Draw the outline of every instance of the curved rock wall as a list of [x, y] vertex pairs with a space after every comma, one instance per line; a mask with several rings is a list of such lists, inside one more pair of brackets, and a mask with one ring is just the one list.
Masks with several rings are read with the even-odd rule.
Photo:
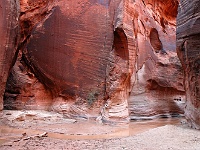
[[[5, 96], [5, 107], [19, 109], [43, 109], [52, 110], [64, 113], [66, 116], [81, 117], [87, 118], [91, 116], [98, 116], [102, 111], [102, 120], [112, 120], [111, 118], [121, 118], [126, 121], [128, 116], [127, 98], [130, 81], [130, 75], [128, 43], [128, 39], [122, 25], [123, 18], [122, 11], [124, 3], [121, 0], [117, 1], [79, 0], [69, 1], [41, 1], [21, 0], [21, 12], [20, 21], [21, 29], [20, 53], [17, 61], [11, 72], [7, 85]], [[119, 117], [119, 112], [123, 113]]]
[[186, 93], [187, 102], [186, 103], [185, 114], [189, 124], [193, 127], [199, 129], [200, 129], [200, 77], [199, 73], [200, 69], [200, 56], [199, 52], [200, 46], [200, 14], [199, 16], [200, 10], [200, 1], [198, 0], [189, 1], [185, 0], [180, 1], [179, 12], [177, 19], [177, 51], [180, 59], [183, 66], [185, 77], [184, 82]]
[[176, 47], [176, 23], [175, 19], [177, 14], [178, 1], [174, 0], [160, 1], [162, 0], [90, 0], [75, 0], [71, 1], [63, 0], [20, 0], [20, 17], [21, 37], [17, 47], [20, 51], [17, 61], [11, 71], [7, 84], [6, 91], [4, 97], [4, 106], [8, 109], [42, 109], [58, 111], [69, 117], [80, 117], [84, 118], [101, 116], [97, 119], [104, 121], [129, 121], [129, 116], [133, 119], [139, 117], [147, 117], [161, 114], [170, 114], [174, 115], [183, 113], [182, 108], [184, 101], [183, 77], [182, 76], [181, 65], [178, 59], [175, 51]]
[[129, 6], [132, 11], [133, 22], [134, 30], [134, 35], [137, 42], [137, 53], [136, 72], [135, 76], [136, 80], [133, 84], [133, 88], [129, 100], [129, 105], [130, 115], [131, 119], [137, 119], [155, 116], [159, 115], [164, 116], [168, 116], [173, 115], [183, 114], [183, 110], [185, 99], [185, 93], [183, 87], [183, 79], [182, 68], [179, 60], [176, 53], [176, 17], [177, 13], [178, 1], [170, 0], [166, 1], [162, 1], [158, 0], [157, 1], [147, 0], [142, 1], [140, 0], [134, 0], [136, 1]]
[[26, 53], [24, 50], [26, 46], [30, 39], [31, 33], [34, 27], [49, 14], [53, 6], [51, 0], [47, 1], [34, 1], [20, 0], [20, 16], [19, 21], [20, 29], [20, 39], [18, 44], [18, 48], [20, 51], [16, 62], [14, 66], [11, 71], [10, 75], [7, 82], [6, 90], [4, 96], [4, 105], [5, 109], [48, 109], [52, 102], [52, 96], [49, 90], [39, 81], [37, 76], [34, 72], [31, 64], [28, 64], [26, 60]]

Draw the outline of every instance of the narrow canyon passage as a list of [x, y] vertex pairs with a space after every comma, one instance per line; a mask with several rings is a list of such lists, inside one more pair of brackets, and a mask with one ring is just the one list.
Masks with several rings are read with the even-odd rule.
[[[81, 2], [77, 0], [64, 6], [64, 1], [57, 2], [52, 0], [40, 2], [24, 1], [20, 1], [20, 10], [19, 23], [21, 36], [19, 41], [17, 58], [13, 67], [11, 67], [3, 96], [5, 109], [48, 110], [62, 113], [66, 116], [72, 118], [76, 117], [85, 118], [96, 117], [102, 120], [102, 122], [129, 122], [129, 119], [136, 119], [149, 118], [158, 116], [181, 116], [184, 114], [185, 94], [183, 83], [183, 73], [181, 65], [176, 52], [176, 18], [178, 6], [178, 1], [169, 2], [165, 5], [159, 1], [144, 1], [138, 0], [133, 2], [117, 0], [108, 2], [88, 1]], [[166, 12], [166, 9], [171, 9], [171, 13]], [[94, 19], [97, 15], [99, 19]]]
[[[199, 146], [200, 132], [189, 128], [200, 129], [200, 120], [199, 59], [199, 23], [200, 1], [178, 0], [72, 0], [9, 0], [0, 2], [0, 113], [0, 149], [56, 149], [98, 149], [181, 149], [180, 145], [184, 145], [185, 149], [195, 149]], [[156, 141], [160, 142], [156, 148]]]

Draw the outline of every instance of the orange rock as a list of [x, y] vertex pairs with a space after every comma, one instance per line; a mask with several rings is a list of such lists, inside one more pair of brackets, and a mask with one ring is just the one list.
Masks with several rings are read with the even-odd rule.
[[[20, 54], [15, 65], [12, 70], [8, 81], [5, 96], [5, 101], [8, 107], [22, 109], [20, 108], [33, 109], [51, 109], [63, 113], [69, 117], [81, 117], [86, 118], [101, 115], [100, 119], [105, 122], [115, 121], [124, 122], [129, 121], [129, 117], [152, 116], [159, 114], [183, 114], [182, 103], [184, 103], [184, 95], [182, 69], [176, 53], [176, 20], [178, 1], [174, 0], [163, 1], [159, 0], [130, 1], [124, 0], [75, 0], [71, 1], [35, 0], [20, 0], [21, 14], [20, 19], [21, 35], [21, 39], [19, 43]], [[177, 102], [180, 98], [183, 102]]]
[[[135, 65], [136, 66], [135, 71], [136, 72], [134, 85], [129, 100], [128, 98], [129, 106], [130, 118], [134, 119], [150, 117], [155, 116], [164, 115], [168, 116], [177, 114], [184, 114], [183, 110], [185, 99], [185, 93], [183, 87], [183, 79], [182, 68], [179, 60], [176, 53], [176, 18], [177, 12], [178, 2], [173, 0], [164, 1], [156, 0], [147, 0], [141, 1], [137, 0], [133, 3], [128, 5], [127, 14], [132, 14], [129, 19], [132, 18], [134, 27], [133, 31], [137, 45], [137, 57]], [[177, 101], [177, 99], [181, 99], [181, 101]]]

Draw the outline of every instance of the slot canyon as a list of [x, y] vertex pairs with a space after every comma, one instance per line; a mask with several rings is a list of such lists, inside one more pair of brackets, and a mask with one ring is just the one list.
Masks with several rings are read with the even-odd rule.
[[200, 53], [200, 0], [102, 0], [0, 0], [0, 77], [0, 149], [4, 150], [29, 149], [48, 149], [91, 150], [124, 149], [143, 150], [148, 149], [161, 150], [176, 149], [197, 150], [200, 146]]

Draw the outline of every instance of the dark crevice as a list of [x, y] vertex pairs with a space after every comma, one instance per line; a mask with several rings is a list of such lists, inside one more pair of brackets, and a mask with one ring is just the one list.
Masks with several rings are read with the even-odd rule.
[[148, 83], [146, 88], [149, 90], [155, 90], [164, 91], [168, 92], [175, 93], [185, 94], [185, 91], [182, 91], [177, 89], [173, 87], [170, 87], [166, 85], [167, 86], [161, 86], [157, 81], [153, 79], [149, 79], [148, 81], [147, 79], [147, 83]]
[[[22, 81], [18, 81], [16, 72], [13, 69], [13, 68], [17, 61], [20, 61], [20, 66], [16, 66], [22, 71], [20, 72], [28, 71], [27, 74], [30, 78], [33, 78], [34, 76], [38, 79], [39, 79], [36, 74], [33, 68], [35, 67], [29, 62], [28, 61], [25, 55], [26, 51], [26, 46], [30, 39], [32, 32], [37, 24], [44, 20], [49, 14], [50, 13], [52, 12], [53, 8], [50, 10], [43, 11], [39, 14], [36, 14], [30, 15], [30, 17], [22, 19], [23, 18], [22, 16], [33, 11], [33, 10], [29, 10], [25, 12], [21, 12], [20, 15], [21, 18], [19, 19], [20, 37], [15, 39], [15, 43], [17, 48], [15, 55], [12, 61], [12, 63], [8, 77], [6, 84], [6, 87], [3, 98], [4, 103], [3, 105], [4, 109], [18, 109], [14, 107], [17, 105], [16, 102], [17, 96], [21, 94], [21, 90], [18, 84]], [[36, 7], [34, 10], [39, 9], [39, 7]], [[28, 74], [30, 71], [30, 75]]]
[[150, 32], [150, 42], [156, 53], [157, 53], [163, 49], [163, 46], [160, 40], [158, 32], [155, 28], [152, 28]]
[[116, 55], [120, 57], [120, 58], [124, 60], [128, 60], [129, 58], [128, 53], [128, 49], [127, 38], [123, 30], [124, 29], [117, 28], [114, 32], [114, 42], [113, 46], [115, 50]]
[[164, 18], [162, 16], [160, 20], [161, 25], [163, 28], [164, 29], [165, 29], [165, 25]]

